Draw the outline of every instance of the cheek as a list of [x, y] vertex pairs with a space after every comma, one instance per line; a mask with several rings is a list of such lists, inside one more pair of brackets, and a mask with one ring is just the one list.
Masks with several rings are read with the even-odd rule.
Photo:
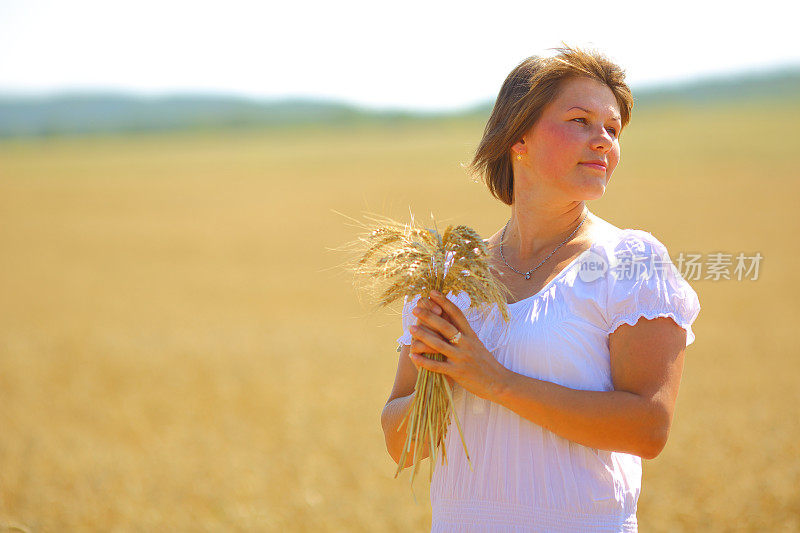
[[621, 155], [619, 145], [618, 145], [612, 150], [607, 155], [609, 167], [609, 171], [613, 172], [613, 171], [618, 164], [620, 160]]
[[566, 127], [549, 124], [542, 124], [535, 141], [537, 148], [537, 161], [549, 168], [558, 168], [574, 164], [574, 151], [580, 153], [583, 141], [577, 134]]

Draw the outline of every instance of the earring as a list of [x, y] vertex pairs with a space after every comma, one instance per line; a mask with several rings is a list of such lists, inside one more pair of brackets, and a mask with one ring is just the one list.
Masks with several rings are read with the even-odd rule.
[[522, 160], [522, 156], [521, 154], [517, 154], [517, 160]]

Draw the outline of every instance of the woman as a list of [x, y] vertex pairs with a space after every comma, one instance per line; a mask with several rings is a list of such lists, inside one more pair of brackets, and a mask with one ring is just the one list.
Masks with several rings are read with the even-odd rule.
[[[686, 347], [695, 340], [691, 327], [700, 310], [698, 297], [671, 262], [665, 246], [647, 231], [615, 227], [590, 212], [584, 202], [601, 198], [620, 159], [619, 135], [629, 121], [633, 100], [621, 69], [601, 55], [564, 46], [552, 58], [528, 57], [506, 78], [471, 166], [482, 174], [492, 194], [511, 207], [510, 220], [488, 240], [493, 268], [513, 296], [509, 302], [511, 320], [505, 329], [496, 307], [486, 317], [470, 309], [466, 294], [417, 298], [404, 303], [400, 357], [394, 386], [381, 418], [389, 452], [397, 463], [406, 434], [396, 429], [414, 396], [414, 385], [419, 367], [445, 374], [455, 390], [455, 405], [474, 468], [470, 470], [456, 430], [447, 432], [448, 464], [437, 463], [431, 485], [432, 531], [638, 531], [636, 511], [641, 484], [641, 459], [654, 459], [665, 446], [674, 411]], [[420, 355], [427, 352], [443, 353], [448, 359], [439, 363]]]

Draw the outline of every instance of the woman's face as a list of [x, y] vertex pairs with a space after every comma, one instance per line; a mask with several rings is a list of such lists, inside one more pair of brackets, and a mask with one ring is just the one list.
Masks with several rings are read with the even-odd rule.
[[[592, 200], [602, 197], [613, 172], [620, 159], [619, 135], [621, 127], [619, 106], [610, 88], [601, 82], [586, 77], [564, 81], [559, 95], [546, 107], [534, 127], [523, 137], [525, 143], [516, 143], [512, 156], [515, 166], [515, 182], [520, 178], [519, 187], [515, 187], [515, 195], [528, 193], [542, 197], [543, 192], [547, 198], [573, 201]], [[526, 150], [521, 161], [517, 161], [515, 155], [524, 146]], [[606, 167], [589, 164], [590, 160], [603, 163]]]

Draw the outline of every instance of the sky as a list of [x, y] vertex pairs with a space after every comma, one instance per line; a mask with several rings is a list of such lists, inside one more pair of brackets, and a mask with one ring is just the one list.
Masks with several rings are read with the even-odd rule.
[[624, 68], [632, 89], [736, 72], [765, 70], [784, 65], [800, 65], [800, 42], [796, 25], [800, 6], [768, 0], [742, 3], [673, 0], [667, 3], [594, 1], [538, 2], [335, 1], [276, 2], [227, 0], [223, 2], [172, 1], [0, 0], [0, 93], [35, 95], [88, 90], [120, 91], [154, 96], [179, 93], [230, 94], [257, 98], [314, 97], [338, 100], [372, 109], [453, 110], [493, 101], [507, 73], [530, 55], [550, 55], [562, 41], [570, 45], [596, 49]]

